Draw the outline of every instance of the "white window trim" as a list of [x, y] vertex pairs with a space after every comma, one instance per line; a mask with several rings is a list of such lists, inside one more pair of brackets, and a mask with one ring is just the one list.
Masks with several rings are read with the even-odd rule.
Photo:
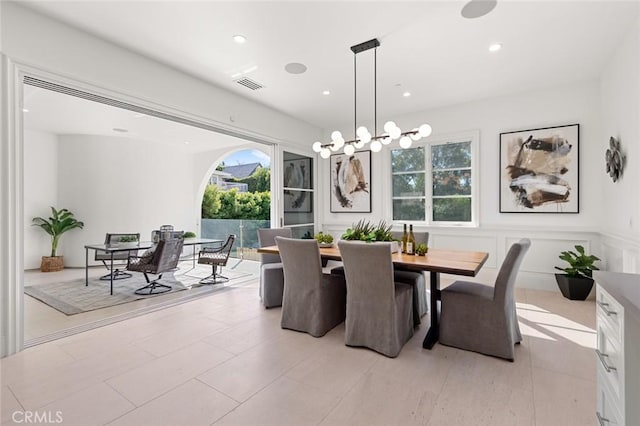
[[[425, 208], [426, 217], [424, 221], [393, 221], [394, 224], [405, 223], [423, 226], [442, 227], [479, 227], [479, 219], [480, 157], [479, 143], [480, 137], [479, 129], [461, 132], [435, 135], [414, 143], [411, 147], [425, 147], [425, 181], [426, 185], [425, 194], [426, 199]], [[431, 159], [426, 157], [430, 152], [430, 145], [436, 145], [448, 143], [470, 142], [471, 142], [471, 168], [472, 172], [471, 191], [472, 204], [471, 208], [472, 220], [468, 222], [445, 222], [432, 220], [432, 187], [431, 182], [432, 178]], [[383, 152], [383, 172], [388, 177], [384, 181], [383, 190], [387, 201], [385, 205], [385, 217], [393, 218], [392, 187], [391, 150], [399, 148], [395, 145], [385, 146]]]

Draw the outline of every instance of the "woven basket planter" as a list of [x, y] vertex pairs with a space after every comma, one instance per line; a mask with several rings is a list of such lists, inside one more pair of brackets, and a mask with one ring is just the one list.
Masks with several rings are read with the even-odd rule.
[[63, 256], [58, 256], [52, 257], [46, 256], [42, 256], [41, 261], [41, 268], [40, 268], [42, 272], [50, 272], [61, 271], [64, 267]]

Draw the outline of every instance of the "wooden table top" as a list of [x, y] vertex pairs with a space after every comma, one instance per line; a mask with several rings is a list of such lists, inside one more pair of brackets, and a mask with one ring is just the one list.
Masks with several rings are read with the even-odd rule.
[[[399, 253], [393, 253], [392, 258], [393, 262], [409, 269], [420, 271], [424, 271], [446, 273], [467, 276], [476, 276], [479, 271], [488, 258], [488, 253], [484, 252], [465, 251], [430, 248], [428, 252], [425, 256], [418, 256]], [[327, 259], [341, 261], [341, 256], [338, 248], [335, 244], [332, 248], [319, 248], [321, 257]], [[278, 246], [269, 246], [257, 249], [259, 253], [272, 254], [279, 254]]]

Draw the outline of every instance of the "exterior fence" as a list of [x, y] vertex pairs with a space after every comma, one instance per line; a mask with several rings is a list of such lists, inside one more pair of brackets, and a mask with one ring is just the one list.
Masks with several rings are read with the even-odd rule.
[[236, 238], [231, 256], [237, 258], [252, 260], [260, 260], [256, 249], [259, 247], [257, 229], [270, 227], [270, 220], [220, 219], [201, 219], [201, 237], [226, 240], [229, 234], [235, 234]]

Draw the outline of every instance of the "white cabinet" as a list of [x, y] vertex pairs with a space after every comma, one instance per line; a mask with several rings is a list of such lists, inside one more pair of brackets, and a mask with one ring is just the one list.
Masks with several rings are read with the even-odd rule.
[[597, 359], [597, 404], [596, 411], [597, 423], [603, 426], [616, 425], [640, 425], [640, 275], [603, 272], [599, 272], [594, 275], [597, 283], [596, 294], [597, 345], [596, 353]]

